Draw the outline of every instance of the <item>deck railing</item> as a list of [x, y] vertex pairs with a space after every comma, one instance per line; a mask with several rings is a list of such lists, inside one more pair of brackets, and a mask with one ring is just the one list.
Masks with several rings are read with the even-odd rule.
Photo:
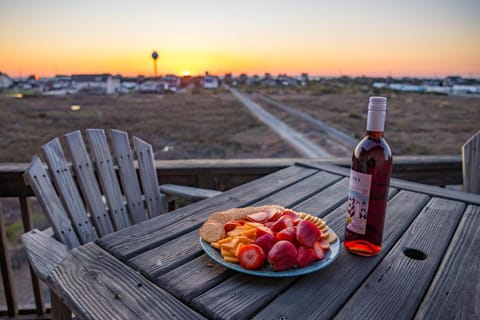
[[[298, 162], [321, 163], [331, 163], [345, 167], [350, 167], [350, 158], [329, 158], [327, 159], [262, 159], [228, 160], [185, 160], [157, 161], [157, 173], [160, 183], [172, 183], [214, 189], [223, 191], [255, 179]], [[34, 304], [25, 306], [18, 303], [18, 297], [12, 269], [10, 250], [8, 246], [4, 213], [2, 209], [2, 202], [7, 198], [16, 198], [18, 205], [17, 209], [20, 214], [24, 232], [33, 229], [31, 198], [33, 194], [30, 188], [26, 186], [23, 180], [23, 173], [29, 164], [23, 163], [0, 163], [0, 264], [3, 284], [4, 298], [4, 304], [0, 306], [0, 317], [12, 317], [18, 319], [35, 316], [36, 319], [50, 319], [49, 304], [45, 302], [48, 298], [43, 296], [41, 284], [31, 271], [32, 293]], [[393, 177], [429, 184], [441, 186], [450, 185], [460, 185], [462, 181], [461, 156], [399, 156], [394, 159]]]

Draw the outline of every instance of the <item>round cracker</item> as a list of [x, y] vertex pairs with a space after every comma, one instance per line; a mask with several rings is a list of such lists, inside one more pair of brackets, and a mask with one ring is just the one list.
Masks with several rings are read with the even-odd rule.
[[210, 220], [206, 222], [205, 222], [200, 229], [200, 235], [203, 240], [210, 243], [212, 242], [216, 242], [224, 238], [226, 233], [223, 224], [217, 221], [214, 221]]

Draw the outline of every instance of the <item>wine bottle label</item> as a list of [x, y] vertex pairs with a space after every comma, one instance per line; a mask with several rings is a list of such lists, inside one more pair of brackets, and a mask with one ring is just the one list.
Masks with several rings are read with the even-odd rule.
[[349, 188], [347, 206], [346, 228], [353, 232], [364, 235], [366, 232], [368, 209], [371, 185], [372, 175], [366, 174], [351, 170], [350, 175]]

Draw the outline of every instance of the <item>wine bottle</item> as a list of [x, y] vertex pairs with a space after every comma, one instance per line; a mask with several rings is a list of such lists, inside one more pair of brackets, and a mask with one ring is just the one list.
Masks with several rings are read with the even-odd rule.
[[385, 217], [392, 165], [392, 157], [391, 150], [384, 137], [384, 128], [387, 105], [387, 99], [383, 97], [370, 97], [368, 106], [367, 129], [365, 137], [358, 143], [353, 152], [347, 203], [347, 212], [344, 245], [348, 252], [364, 256], [372, 256], [381, 251]]

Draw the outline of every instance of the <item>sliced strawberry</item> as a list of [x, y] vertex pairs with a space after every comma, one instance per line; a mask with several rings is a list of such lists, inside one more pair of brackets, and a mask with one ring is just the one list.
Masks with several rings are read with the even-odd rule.
[[292, 218], [294, 225], [297, 225], [302, 219], [296, 214], [293, 211], [287, 210], [282, 213], [283, 216], [287, 216]]
[[275, 232], [278, 232], [289, 227], [293, 227], [294, 225], [293, 218], [289, 216], [282, 216], [274, 223], [271, 229]]
[[282, 211], [277, 210], [275, 211], [271, 211], [269, 215], [268, 221], [274, 222], [278, 220], [282, 215]]
[[325, 250], [323, 251], [327, 251], [329, 249], [330, 245], [330, 244], [327, 240], [323, 239], [322, 239], [318, 241], [320, 244], [320, 246]]
[[268, 213], [264, 211], [260, 211], [262, 212], [259, 212], [247, 215], [246, 219], [253, 222], [264, 223], [268, 221]]
[[237, 223], [240, 225], [245, 225], [246, 221], [244, 220], [237, 220]]
[[224, 224], [225, 233], [226, 232], [228, 232], [236, 228], [239, 224], [238, 225], [237, 221], [233, 220], [231, 221], [229, 221]]
[[266, 260], [266, 256], [263, 250], [260, 246], [253, 244], [248, 244], [243, 246], [239, 249], [238, 256], [239, 261], [240, 265], [246, 269], [253, 270], [261, 268], [264, 264]]
[[318, 260], [319, 260], [323, 259], [325, 255], [325, 251], [322, 247], [321, 243], [318, 241], [316, 241], [313, 246], [313, 249], [315, 253]]
[[296, 231], [294, 227], [288, 227], [278, 232], [275, 236], [275, 238], [277, 241], [284, 240], [291, 242], [295, 244], [296, 235]]
[[257, 238], [265, 234], [268, 234], [273, 235], [273, 232], [269, 227], [265, 226], [257, 226], [256, 229], [257, 229], [256, 234]]

